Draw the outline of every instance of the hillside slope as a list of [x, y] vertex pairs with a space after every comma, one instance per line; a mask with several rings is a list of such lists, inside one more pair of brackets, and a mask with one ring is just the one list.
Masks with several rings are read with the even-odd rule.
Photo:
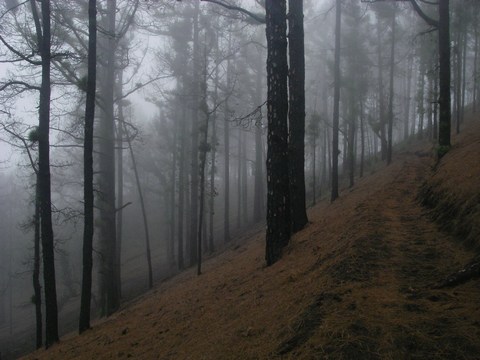
[[267, 269], [264, 265], [264, 234], [261, 230], [247, 242], [206, 262], [203, 275], [197, 277], [192, 270], [163, 283], [107, 320], [95, 324], [93, 329], [81, 336], [71, 335], [49, 350], [33, 353], [26, 359], [268, 359], [273, 358], [320, 359], [428, 359], [477, 358], [480, 353], [480, 281], [476, 279], [453, 288], [433, 289], [434, 285], [469, 262], [475, 256], [457, 238], [442, 231], [431, 219], [432, 213], [420, 205], [417, 196], [420, 186], [442, 176], [443, 168], [452, 168], [456, 181], [439, 181], [453, 197], [469, 199], [478, 193], [474, 184], [463, 186], [461, 174], [467, 164], [478, 185], [480, 142], [480, 127], [476, 123], [457, 140], [452, 152], [432, 171], [433, 160], [425, 148], [417, 148], [397, 155], [392, 165], [359, 181], [355, 188], [344, 191], [334, 205], [324, 202], [311, 209], [309, 215], [312, 222], [305, 230], [294, 236], [281, 261]]

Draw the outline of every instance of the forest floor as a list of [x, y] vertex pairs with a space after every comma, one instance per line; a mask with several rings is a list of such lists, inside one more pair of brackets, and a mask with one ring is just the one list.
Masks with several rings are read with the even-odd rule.
[[[309, 210], [310, 225], [293, 237], [280, 262], [265, 268], [263, 228], [245, 242], [207, 261], [200, 277], [192, 269], [156, 286], [154, 290], [127, 304], [120, 311], [109, 318], [95, 323], [93, 329], [80, 336], [72, 334], [47, 351], [42, 350], [28, 355], [27, 359], [282, 359], [471, 359], [480, 357], [480, 280], [476, 278], [454, 287], [435, 288], [449, 275], [461, 269], [475, 257], [476, 252], [457, 235], [440, 229], [439, 223], [431, 220], [432, 211], [422, 206], [418, 197], [422, 186], [433, 180], [442, 186], [443, 195], [452, 193], [458, 203], [463, 203], [480, 195], [480, 120], [455, 137], [453, 149], [435, 166], [431, 145], [414, 144], [404, 151], [398, 150], [391, 165], [363, 178], [351, 189], [345, 189], [333, 204], [325, 200]], [[471, 211], [479, 211], [478, 201]]]

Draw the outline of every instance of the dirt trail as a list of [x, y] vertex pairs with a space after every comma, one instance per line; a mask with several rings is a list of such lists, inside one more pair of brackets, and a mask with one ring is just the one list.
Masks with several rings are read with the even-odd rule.
[[94, 329], [81, 336], [70, 336], [47, 352], [42, 351], [32, 354], [28, 359], [120, 359], [124, 358], [145, 359], [469, 359], [478, 359], [480, 352], [480, 282], [475, 280], [451, 289], [435, 290], [431, 286], [469, 262], [474, 255], [453, 237], [440, 231], [416, 198], [421, 184], [431, 173], [432, 160], [421, 150], [398, 154], [392, 165], [359, 181], [353, 189], [344, 191], [334, 205], [325, 201], [310, 210], [309, 217], [312, 222], [306, 229], [294, 236], [281, 261], [269, 268], [264, 267], [264, 232], [260, 232], [244, 244], [236, 247], [205, 263], [204, 274], [198, 278], [192, 269], [164, 283], [109, 319], [95, 325]]
[[430, 220], [425, 209], [421, 207], [417, 198], [418, 188], [430, 173], [432, 160], [420, 154], [408, 153], [400, 155], [391, 167], [362, 183], [348, 197], [343, 205], [346, 209], [353, 208], [353, 216], [348, 216], [348, 224], [345, 231], [350, 240], [343, 260], [334, 259], [333, 264], [325, 270], [337, 281], [331, 289], [339, 298], [323, 310], [324, 318], [314, 335], [309, 334], [308, 345], [291, 353], [291, 358], [311, 358], [313, 354], [322, 358], [370, 359], [375, 358], [410, 358], [429, 359], [478, 358], [480, 353], [480, 313], [478, 302], [480, 295], [479, 282], [472, 282], [456, 289], [432, 290], [432, 286], [460, 268], [473, 257], [456, 239], [438, 230], [438, 225]]

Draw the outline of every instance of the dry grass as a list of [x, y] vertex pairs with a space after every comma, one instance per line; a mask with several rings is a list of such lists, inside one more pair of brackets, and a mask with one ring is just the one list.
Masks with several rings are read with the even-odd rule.
[[[343, 191], [340, 199], [333, 204], [324, 202], [311, 209], [309, 215], [312, 222], [305, 230], [294, 236], [281, 261], [267, 269], [264, 265], [264, 232], [259, 232], [242, 245], [206, 262], [203, 275], [197, 277], [192, 269], [160, 285], [108, 319], [94, 324], [94, 328], [81, 336], [71, 335], [49, 350], [33, 353], [26, 359], [272, 359], [474, 359], [480, 355], [480, 283], [476, 280], [449, 290], [433, 290], [430, 286], [471, 260], [472, 254], [450, 236], [440, 231], [416, 200], [417, 191], [421, 183], [430, 177], [433, 159], [411, 151], [397, 156], [391, 166], [359, 181], [355, 188]], [[454, 174], [465, 170], [462, 160], [476, 178], [463, 187], [463, 177], [450, 182], [443, 180], [446, 188], [460, 188], [455, 194], [469, 195], [478, 183], [480, 145], [465, 136], [443, 160], [433, 176], [439, 176], [455, 161]], [[462, 150], [461, 161], [455, 155]], [[474, 127], [478, 136], [480, 128]]]

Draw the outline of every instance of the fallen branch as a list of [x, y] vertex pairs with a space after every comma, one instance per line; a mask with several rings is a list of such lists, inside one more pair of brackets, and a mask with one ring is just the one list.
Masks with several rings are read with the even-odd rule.
[[480, 277], [480, 259], [478, 257], [468, 264], [462, 269], [454, 273], [449, 276], [442, 282], [432, 287], [435, 289], [440, 289], [448, 287], [453, 287], [464, 283], [475, 278]]

